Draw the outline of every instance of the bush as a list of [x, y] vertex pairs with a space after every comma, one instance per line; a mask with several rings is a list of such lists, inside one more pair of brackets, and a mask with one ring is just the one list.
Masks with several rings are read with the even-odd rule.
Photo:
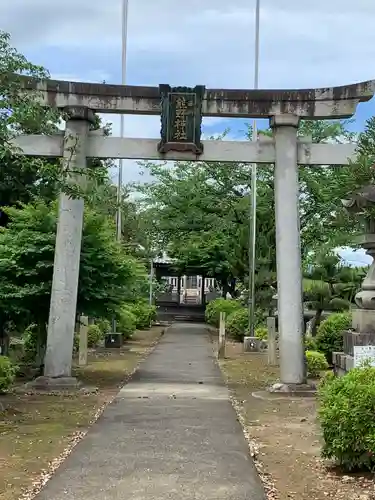
[[138, 302], [131, 306], [131, 311], [134, 315], [136, 319], [136, 329], [146, 329], [150, 327], [152, 322], [156, 320], [156, 306], [151, 306], [145, 302]]
[[335, 460], [347, 470], [360, 469], [374, 470], [375, 466], [375, 368], [367, 367], [353, 369], [343, 377], [327, 377], [319, 387], [318, 395], [320, 404], [318, 415], [323, 434], [324, 443], [322, 451], [323, 457]]
[[36, 325], [31, 323], [25, 330], [22, 336], [23, 342], [23, 353], [24, 351], [23, 360], [25, 362], [32, 362], [35, 360], [37, 349], [37, 338]]
[[305, 337], [304, 341], [305, 351], [318, 351], [316, 341], [313, 337]]
[[96, 347], [100, 341], [104, 338], [104, 336], [101, 330], [98, 325], [94, 324], [90, 324], [88, 328], [88, 347]]
[[10, 388], [13, 383], [15, 379], [17, 368], [18, 367], [14, 366], [9, 358], [4, 356], [0, 356], [0, 393], [4, 393]]
[[128, 306], [123, 306], [117, 320], [117, 327], [118, 331], [123, 335], [124, 340], [131, 338], [136, 329], [137, 320], [130, 307]]
[[307, 370], [309, 374], [313, 377], [319, 376], [321, 372], [327, 370], [329, 367], [328, 363], [324, 354], [320, 352], [309, 350], [308, 349], [305, 353], [307, 365]]
[[[99, 343], [105, 337], [106, 333], [100, 328], [99, 324], [92, 324], [88, 326], [87, 339], [87, 347], [92, 348], [96, 347]], [[74, 337], [73, 350], [77, 352], [79, 351], [80, 337], [80, 333], [75, 331]]]
[[231, 299], [218, 298], [212, 301], [206, 306], [205, 317], [207, 323], [213, 326], [218, 327], [220, 318], [220, 312], [225, 312], [228, 319], [231, 314], [235, 311], [243, 308], [239, 302], [235, 300]]
[[267, 340], [268, 336], [268, 331], [266, 327], [257, 327], [255, 331], [255, 335], [258, 339], [263, 340]]
[[343, 349], [343, 331], [348, 330], [351, 326], [351, 315], [348, 311], [344, 313], [336, 313], [331, 315], [320, 324], [315, 338], [317, 350], [325, 354], [327, 360], [331, 365], [332, 361], [332, 352], [341, 352]]
[[105, 319], [101, 319], [95, 322], [101, 331], [103, 338], [106, 335], [110, 334], [112, 330], [111, 323], [109, 320]]
[[30, 324], [24, 331], [22, 335], [23, 343], [23, 354], [22, 359], [23, 363], [37, 365], [41, 365], [43, 362], [45, 351], [47, 339], [47, 332], [45, 328], [38, 327], [38, 324]]
[[230, 314], [226, 322], [226, 330], [229, 336], [238, 341], [243, 342], [244, 337], [246, 331], [248, 327], [249, 317], [247, 308], [243, 308], [236, 310]]

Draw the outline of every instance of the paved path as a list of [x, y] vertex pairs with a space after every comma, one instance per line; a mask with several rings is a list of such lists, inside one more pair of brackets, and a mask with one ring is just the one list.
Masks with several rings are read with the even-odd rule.
[[122, 389], [116, 399], [108, 408], [38, 496], [38, 500], [220, 500], [264, 500], [264, 493], [248, 451], [248, 447], [215, 362], [212, 349], [202, 325], [176, 324], [170, 328], [157, 347], [142, 366], [134, 380]]

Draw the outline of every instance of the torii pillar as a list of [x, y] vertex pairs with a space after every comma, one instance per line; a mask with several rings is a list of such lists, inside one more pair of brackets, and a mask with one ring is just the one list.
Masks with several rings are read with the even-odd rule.
[[[69, 387], [77, 385], [77, 380], [71, 376], [73, 343], [75, 326], [82, 237], [84, 210], [84, 199], [75, 199], [62, 192], [59, 197], [58, 219], [55, 248], [55, 253], [48, 328], [47, 345], [45, 358], [44, 375], [35, 380], [33, 385], [42, 387], [47, 386]], [[84, 172], [87, 162], [87, 149], [89, 126], [94, 120], [94, 113], [86, 107], [77, 106], [64, 109], [68, 115], [65, 131], [64, 142], [64, 160], [66, 169]], [[77, 174], [73, 174], [77, 183], [83, 184], [85, 177], [77, 178]]]
[[280, 381], [286, 386], [294, 386], [306, 383], [306, 372], [304, 362], [303, 329], [303, 309], [301, 251], [299, 205], [298, 154], [297, 132], [299, 121], [299, 116], [291, 115], [278, 115], [271, 118], [271, 125], [274, 136], [276, 157], [274, 175], [275, 210], [276, 230], [276, 244], [279, 332], [280, 366]]

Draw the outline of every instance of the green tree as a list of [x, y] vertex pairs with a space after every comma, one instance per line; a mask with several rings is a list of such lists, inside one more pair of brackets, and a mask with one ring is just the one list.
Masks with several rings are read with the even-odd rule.
[[[87, 175], [89, 181], [87, 190], [83, 190], [79, 186], [68, 181], [68, 173], [62, 161], [24, 156], [12, 143], [12, 139], [21, 134], [54, 134], [58, 129], [58, 125], [65, 116], [57, 110], [42, 105], [38, 100], [38, 93], [24, 90], [25, 79], [32, 78], [36, 80], [44, 80], [49, 78], [49, 73], [43, 68], [30, 62], [14, 48], [10, 44], [10, 35], [0, 30], [0, 186], [0, 226], [5, 226], [9, 220], [6, 212], [1, 207], [13, 206], [19, 203], [28, 203], [38, 197], [47, 200], [54, 200], [59, 190], [63, 190], [73, 196], [83, 196], [88, 200], [92, 193], [92, 183], [101, 184], [105, 181], [108, 163], [92, 159], [88, 164]], [[96, 116], [96, 120], [91, 129], [98, 129], [101, 125], [100, 119]], [[106, 128], [105, 133], [111, 133]]]
[[[45, 169], [45, 163], [42, 159], [27, 158], [17, 153], [11, 142], [11, 138], [21, 133], [36, 133], [49, 134], [56, 131], [56, 124], [59, 120], [59, 113], [54, 110], [42, 107], [38, 102], [35, 94], [22, 91], [22, 84], [23, 78], [30, 77], [40, 80], [48, 78], [48, 74], [42, 67], [34, 65], [9, 44], [9, 35], [0, 30], [0, 93], [1, 97], [0, 104], [0, 200], [2, 206], [13, 205], [19, 201], [28, 203], [33, 195], [50, 192], [53, 187], [43, 173]], [[5, 225], [7, 220], [6, 213], [0, 210], [0, 225]]]
[[[148, 163], [143, 164], [143, 168], [148, 169], [154, 180], [150, 183], [136, 186], [142, 195], [142, 203], [152, 226], [154, 240], [183, 266], [196, 266], [200, 263], [207, 276], [215, 277], [225, 290], [233, 291], [236, 280], [247, 281], [248, 271], [250, 181], [250, 172], [248, 164], [237, 164], [201, 162], [179, 162], [171, 166]], [[338, 204], [342, 191], [340, 183], [344, 176], [339, 167], [300, 167], [300, 194], [302, 247], [304, 259], [313, 255], [324, 247], [328, 250], [351, 241], [351, 232], [347, 226], [347, 217]], [[276, 253], [273, 183], [274, 179], [272, 166], [265, 165], [258, 168], [257, 236], [256, 249], [257, 297], [261, 302], [270, 301], [276, 276]], [[315, 142], [328, 142], [355, 139], [346, 129], [346, 123], [316, 121], [312, 122], [301, 122], [300, 135], [312, 135]], [[265, 131], [266, 136], [271, 132]]]
[[326, 311], [344, 311], [349, 309], [353, 303], [354, 297], [360, 286], [361, 280], [360, 276], [362, 275], [359, 270], [351, 269], [343, 264], [341, 258], [336, 254], [332, 252], [331, 253], [318, 255], [315, 264], [309, 271], [305, 273], [305, 278], [303, 282], [304, 290], [304, 297], [309, 307], [316, 312], [313, 319], [312, 334], [314, 337], [321, 321], [323, 312]]
[[[5, 210], [10, 217], [9, 225], [0, 231], [0, 314], [18, 324], [32, 323], [36, 325], [40, 344], [44, 346], [46, 339], [46, 327], [48, 318], [53, 269], [56, 226], [56, 203], [50, 204], [39, 201], [18, 208], [9, 207]], [[114, 224], [106, 217], [88, 207], [85, 214], [77, 306], [77, 311], [82, 314], [97, 317], [108, 317], [119, 312], [122, 304], [127, 301], [131, 302], [145, 291], [147, 280], [146, 270], [133, 257], [129, 257], [115, 239]]]

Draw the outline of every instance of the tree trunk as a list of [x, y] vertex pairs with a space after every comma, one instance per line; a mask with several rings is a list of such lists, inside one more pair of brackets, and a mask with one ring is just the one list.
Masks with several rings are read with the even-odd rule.
[[234, 299], [236, 296], [236, 279], [232, 279], [230, 282], [229, 287], [229, 292]]
[[38, 375], [43, 375], [44, 371], [44, 360], [46, 351], [47, 331], [47, 325], [43, 323], [43, 324], [38, 325], [36, 343], [36, 347], [35, 364], [38, 369]]
[[9, 352], [9, 348], [10, 340], [6, 327], [6, 322], [4, 317], [0, 317], [0, 355], [3, 356], [8, 356]]
[[314, 317], [311, 331], [312, 337], [315, 337], [317, 332], [317, 330], [321, 322], [322, 315], [323, 311], [322, 309], [317, 309], [316, 313]]
[[10, 340], [9, 336], [4, 329], [1, 329], [0, 334], [0, 356], [8, 356], [9, 354], [9, 348]]
[[228, 281], [224, 281], [223, 283], [222, 290], [222, 296], [225, 300], [227, 297], [227, 293], [230, 293], [230, 288], [227, 282]]

